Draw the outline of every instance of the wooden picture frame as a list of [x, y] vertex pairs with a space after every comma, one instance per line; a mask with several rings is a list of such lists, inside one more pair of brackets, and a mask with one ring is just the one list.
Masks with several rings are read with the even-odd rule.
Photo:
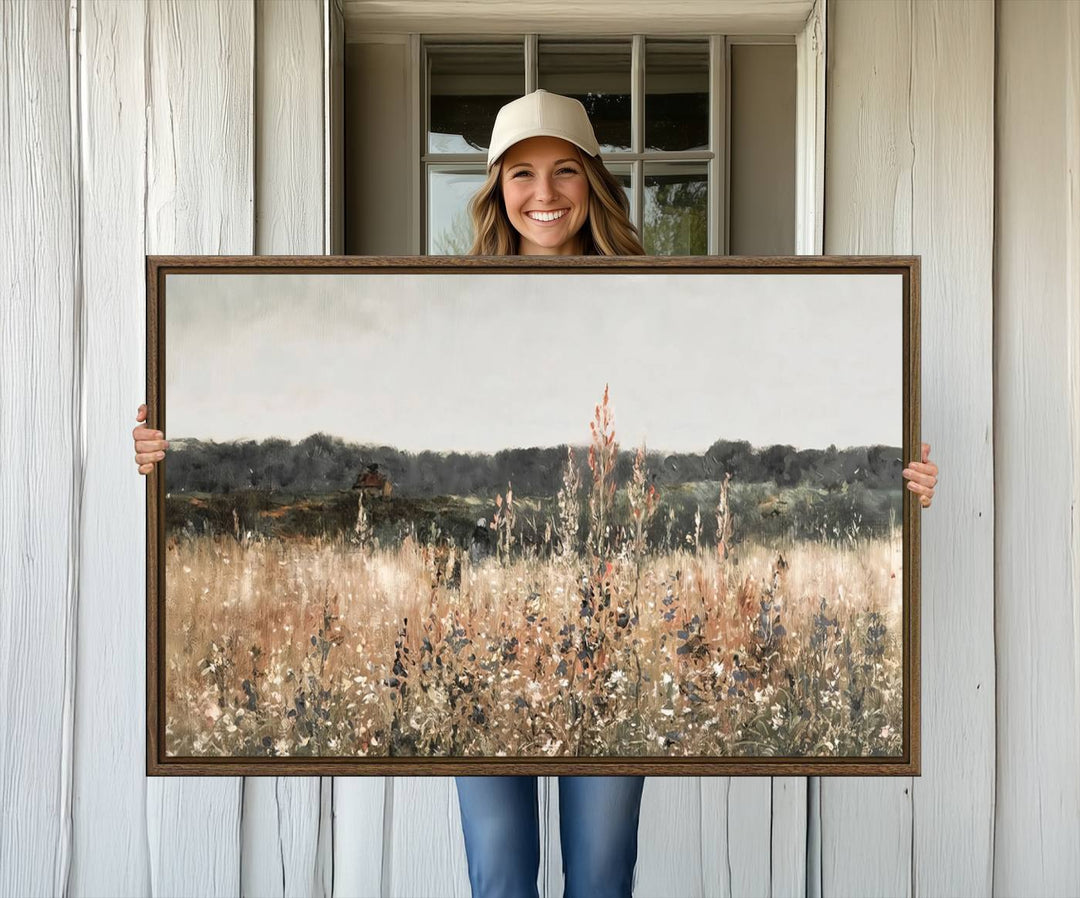
[[[919, 504], [899, 475], [920, 447], [919, 257], [269, 257], [147, 256], [147, 426], [163, 431], [171, 447], [147, 478], [147, 773], [151, 775], [918, 775], [920, 771]], [[322, 469], [337, 471], [338, 480], [315, 496]]]

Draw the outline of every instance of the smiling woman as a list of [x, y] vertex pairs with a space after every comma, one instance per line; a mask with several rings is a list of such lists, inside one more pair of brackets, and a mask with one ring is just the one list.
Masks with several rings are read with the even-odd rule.
[[571, 98], [539, 90], [506, 104], [498, 113], [488, 150], [488, 178], [469, 204], [474, 230], [472, 255], [643, 255], [644, 251], [636, 229], [629, 219], [629, 203], [620, 183], [603, 164], [593, 129], [582, 104]]
[[581, 255], [583, 243], [580, 231], [588, 216], [589, 186], [578, 149], [560, 137], [536, 136], [519, 142], [508, 150], [501, 165], [500, 181], [505, 209], [510, 222], [519, 235], [519, 253], [525, 255]]

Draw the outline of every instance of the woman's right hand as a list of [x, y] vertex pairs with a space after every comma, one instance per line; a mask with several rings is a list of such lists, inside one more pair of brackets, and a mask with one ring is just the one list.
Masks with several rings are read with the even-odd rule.
[[[133, 429], [134, 446], [135, 450], [135, 461], [139, 465], [138, 470], [140, 474], [145, 474], [152, 470], [155, 463], [161, 460], [164, 456], [164, 450], [169, 446], [168, 441], [164, 440], [162, 432], [151, 429], [144, 424], [140, 424]], [[142, 403], [139, 407], [136, 417], [137, 421], [145, 421], [147, 414], [147, 405]]]

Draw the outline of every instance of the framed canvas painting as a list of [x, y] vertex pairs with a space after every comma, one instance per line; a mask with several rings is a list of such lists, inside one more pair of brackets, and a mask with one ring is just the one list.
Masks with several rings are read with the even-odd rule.
[[919, 257], [495, 258], [427, 257], [147, 257], [147, 261], [148, 425], [165, 432], [171, 448], [148, 478], [147, 755], [150, 775], [375, 774], [917, 775], [919, 771], [919, 503], [900, 475], [919, 447]]

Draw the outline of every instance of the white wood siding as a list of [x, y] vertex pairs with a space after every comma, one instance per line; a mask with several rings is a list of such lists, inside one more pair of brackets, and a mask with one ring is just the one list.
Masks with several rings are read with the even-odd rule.
[[74, 697], [73, 850], [68, 888], [69, 894], [134, 896], [152, 894], [147, 822], [145, 639], [145, 526], [136, 516], [145, 506], [145, 480], [131, 475], [134, 466], [131, 436], [135, 411], [145, 396], [145, 280], [147, 91], [144, 43], [149, 10], [142, 4], [97, 2], [78, 7], [81, 161], [82, 252], [80, 259], [86, 340], [83, 371], [86, 443], [81, 560], [78, 576], [79, 633]]
[[1080, 277], [1080, 9], [1076, 4], [1007, 2], [1000, 5], [998, 88], [998, 241], [995, 255], [996, 413], [994, 433], [997, 523], [996, 547], [997, 717], [997, 810], [994, 837], [994, 885], [999, 894], [1080, 895], [1080, 531]]
[[0, 746], [0, 893], [5, 895], [56, 894], [63, 888], [72, 847], [70, 828], [73, 689], [78, 616], [77, 581], [80, 559], [79, 505], [84, 466], [82, 393], [80, 389], [82, 314], [78, 266], [78, 199], [73, 125], [67, 4], [5, 4], [0, 17], [0, 76], [4, 108], [0, 120], [0, 286], [0, 640], [0, 720], [5, 734]]
[[[145, 386], [144, 253], [319, 253], [334, 239], [334, 148], [327, 141], [335, 42], [342, 39], [336, 0], [186, 2], [182, 0], [6, 0], [0, 18], [5, 113], [0, 119], [0, 284], [0, 724], [0, 895], [395, 895], [468, 895], [455, 789], [451, 778], [145, 778], [145, 481], [134, 471], [129, 433]], [[1077, 894], [1080, 883], [1080, 113], [1080, 4], [831, 0], [828, 27], [825, 252], [922, 254], [922, 430], [943, 473], [938, 496], [923, 520], [923, 774], [907, 779], [649, 778], [643, 800], [637, 896]], [[543, 782], [543, 895], [562, 894], [555, 783]]]
[[986, 895], [991, 891], [994, 790], [994, 644], [993, 565], [992, 340], [994, 6], [986, 3], [865, 3], [843, 0], [829, 3], [830, 76], [827, 113], [825, 251], [829, 253], [912, 253], [922, 255], [922, 433], [942, 471], [941, 491], [922, 523], [922, 774], [921, 778], [821, 779], [822, 895]]

